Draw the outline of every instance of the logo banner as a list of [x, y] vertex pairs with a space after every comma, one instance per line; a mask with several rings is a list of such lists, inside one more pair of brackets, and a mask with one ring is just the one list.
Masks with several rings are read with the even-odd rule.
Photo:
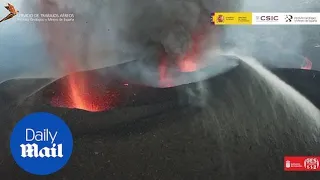
[[284, 158], [284, 171], [320, 171], [319, 163], [320, 161], [320, 156], [287, 156], [285, 157]]
[[320, 25], [320, 13], [289, 13], [291, 12], [283, 13], [284, 12], [278, 13], [273, 13], [253, 12], [216, 12], [211, 14], [211, 23], [215, 25]]

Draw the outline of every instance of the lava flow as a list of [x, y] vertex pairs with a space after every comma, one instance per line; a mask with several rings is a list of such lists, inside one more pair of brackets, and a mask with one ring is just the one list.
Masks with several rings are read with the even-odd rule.
[[80, 109], [92, 112], [97, 112], [109, 110], [115, 107], [118, 103], [119, 97], [120, 95], [117, 89], [108, 89], [102, 84], [97, 81], [100, 78], [94, 78], [90, 76], [83, 74], [75, 73], [68, 76], [65, 80], [66, 86], [61, 86], [61, 84], [59, 89], [61, 93], [57, 93], [57, 95], [52, 98], [51, 103], [53, 106]]

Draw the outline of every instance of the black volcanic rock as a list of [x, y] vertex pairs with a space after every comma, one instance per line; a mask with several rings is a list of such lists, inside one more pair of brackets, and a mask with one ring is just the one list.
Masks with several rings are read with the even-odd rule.
[[[37, 179], [117, 179], [121, 180], [128, 179], [209, 179], [213, 177], [229, 177], [229, 174], [224, 174], [220, 163], [216, 161], [217, 157], [213, 155], [218, 148], [215, 143], [209, 142], [201, 135], [194, 132], [202, 128], [191, 118], [201, 110], [184, 94], [188, 89], [197, 87], [197, 83], [162, 89], [146, 87], [132, 83], [129, 87], [123, 87], [122, 81], [118, 81], [112, 84], [125, 97], [119, 106], [110, 111], [94, 113], [76, 109], [53, 107], [49, 104], [50, 95], [58, 92], [57, 84], [63, 84], [63, 78], [29, 97], [24, 101], [19, 103], [15, 101], [19, 94], [6, 94], [7, 99], [5, 103], [7, 106], [1, 107], [0, 140], [2, 144], [0, 150], [0, 175], [12, 180]], [[50, 112], [59, 116], [67, 122], [75, 137], [74, 152], [70, 161], [67, 166], [57, 173], [46, 177], [39, 177], [28, 174], [19, 168], [13, 161], [8, 148], [9, 135], [15, 123], [27, 114], [40, 111]], [[313, 71], [285, 69], [273, 70], [277, 75], [293, 86], [320, 108], [319, 92], [320, 84], [320, 73]], [[225, 80], [240, 74], [235, 68], [229, 72], [214, 78], [206, 79], [207, 84], [212, 84], [213, 88], [217, 85], [222, 87], [229, 83]], [[17, 87], [24, 82], [10, 81], [5, 84], [0, 85], [0, 89], [9, 92], [8, 87]], [[284, 179], [306, 178], [313, 177], [309, 174], [300, 174], [292, 173], [286, 175]], [[251, 168], [251, 177], [260, 177], [256, 173], [265, 173]], [[264, 152], [263, 148], [251, 151], [250, 156], [260, 156], [253, 152]], [[267, 180], [272, 179], [272, 174], [265, 174]], [[244, 175], [236, 179], [246, 179], [249, 177]], [[279, 172], [283, 170], [281, 165], [277, 165]], [[244, 148], [248, 145], [240, 144], [238, 145]], [[266, 161], [273, 157], [265, 157]]]
[[299, 69], [277, 69], [273, 71], [276, 75], [293, 87], [310, 100], [316, 106], [320, 109], [320, 72], [311, 70], [311, 71]]

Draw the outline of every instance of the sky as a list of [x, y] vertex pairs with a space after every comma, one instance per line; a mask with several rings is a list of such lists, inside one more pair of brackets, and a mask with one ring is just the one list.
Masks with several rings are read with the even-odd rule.
[[[33, 23], [17, 21], [16, 17], [0, 24], [0, 82], [4, 80], [23, 76], [28, 73], [29, 75], [42, 73], [45, 71], [46, 67], [50, 65], [48, 59], [49, 57], [47, 53], [42, 39]], [[20, 12], [24, 12], [21, 6], [22, 5], [22, 0], [11, 0], [10, 3], [14, 5]], [[0, 8], [0, 17], [2, 18], [6, 16], [8, 12], [4, 7], [7, 3], [1, 0], [1, 6], [4, 8]]]

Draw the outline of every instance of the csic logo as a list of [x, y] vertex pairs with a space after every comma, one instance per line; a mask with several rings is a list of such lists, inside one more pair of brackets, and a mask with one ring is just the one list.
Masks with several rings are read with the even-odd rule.
[[14, 128], [10, 140], [10, 147], [13, 158], [20, 167], [31, 174], [40, 175], [46, 175], [51, 174], [59, 170], [66, 165], [71, 156], [73, 148], [73, 138], [70, 130], [63, 120], [53, 114], [47, 113], [35, 113], [27, 116], [18, 122]]
[[285, 20], [287, 22], [292, 22], [293, 16], [291, 15], [286, 15]]
[[278, 21], [279, 20], [279, 16], [258, 16], [257, 19], [259, 21]]

